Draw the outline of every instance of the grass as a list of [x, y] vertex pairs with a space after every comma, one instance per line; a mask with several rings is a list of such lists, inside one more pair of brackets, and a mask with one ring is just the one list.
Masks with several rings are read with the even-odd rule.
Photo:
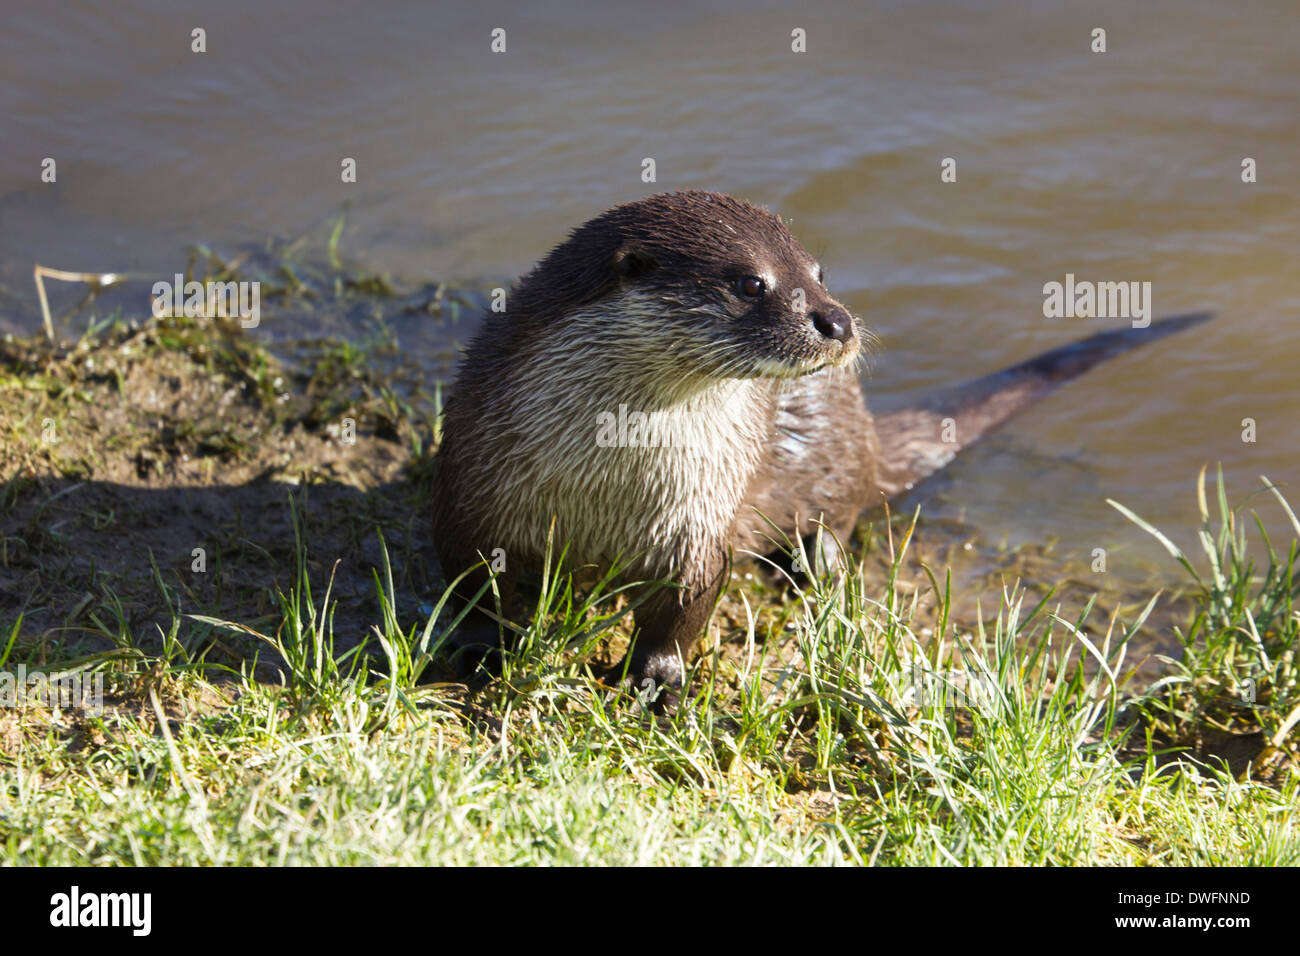
[[[419, 683], [438, 652], [437, 609], [402, 621], [387, 554], [373, 583], [380, 614], [364, 651], [335, 652], [330, 577], [311, 579], [308, 540], [296, 537], [296, 575], [278, 598], [272, 631], [181, 612], [172, 598], [173, 625], [160, 653], [143, 651], [124, 617], [102, 623], [118, 640], [115, 652], [56, 665], [103, 674], [108, 705], [102, 715], [28, 705], [0, 719], [0, 855], [17, 864], [771, 864], [1296, 865], [1300, 860], [1296, 826], [1296, 541], [1257, 568], [1247, 558], [1244, 523], [1220, 483], [1212, 520], [1201, 477], [1205, 571], [1174, 548], [1195, 589], [1194, 610], [1167, 678], [1138, 693], [1121, 686], [1127, 643], [1145, 624], [1158, 596], [1127, 620], [1118, 614], [1096, 627], [1091, 604], [1072, 620], [1013, 586], [982, 626], [966, 634], [951, 623], [951, 582], [931, 574], [940, 624], [929, 637], [916, 625], [916, 595], [898, 583], [915, 522], [884, 542], [892, 570], [883, 582], [856, 566], [840, 580], [821, 578], [776, 598], [739, 586], [749, 623], [700, 655], [678, 715], [661, 719], [591, 677], [591, 661], [616, 647], [627, 627], [615, 592], [603, 587], [585, 595], [557, 574], [502, 679], [473, 694], [457, 684]], [[279, 680], [253, 679], [255, 668], [211, 663], [175, 636], [192, 626], [255, 637], [278, 669]], [[6, 668], [52, 664], [22, 640], [21, 621], [0, 631]], [[1206, 744], [1210, 733], [1262, 742], [1238, 770]]]
[[[671, 719], [592, 677], [623, 654], [630, 634], [629, 610], [612, 578], [583, 589], [554, 572], [500, 679], [475, 690], [448, 680], [441, 645], [454, 623], [429, 585], [424, 485], [437, 439], [441, 391], [397, 362], [399, 316], [455, 323], [469, 292], [441, 285], [400, 294], [385, 275], [341, 273], [341, 219], [328, 235], [328, 268], [301, 254], [307, 239], [227, 258], [198, 247], [187, 273], [223, 280], [260, 278], [266, 309], [367, 315], [360, 342], [317, 339], [270, 351], [229, 323], [170, 319], [127, 324], [119, 314], [93, 320], [72, 344], [0, 341], [0, 680], [22, 668], [102, 680], [104, 708], [0, 705], [0, 862], [10, 864], [806, 864], [1297, 865], [1299, 757], [1300, 521], [1274, 485], [1233, 507], [1220, 474], [1211, 494], [1201, 474], [1196, 558], [1121, 504], [1115, 505], [1162, 544], [1184, 583], [1158, 592], [1074, 600], [1068, 568], [1054, 558], [1016, 553], [996, 607], [981, 607], [961, 580], [960, 548], [935, 554], [935, 527], [893, 517], [868, 527], [846, 575], [800, 584], [739, 568]], [[1135, 686], [1130, 650], [1172, 627], [1178, 647], [1154, 684]], [[1253, 503], [1282, 508], [1296, 535], [1280, 546], [1247, 518]], [[339, 441], [343, 420], [355, 427], [355, 445]], [[206, 555], [207, 571], [192, 570], [195, 547]]]

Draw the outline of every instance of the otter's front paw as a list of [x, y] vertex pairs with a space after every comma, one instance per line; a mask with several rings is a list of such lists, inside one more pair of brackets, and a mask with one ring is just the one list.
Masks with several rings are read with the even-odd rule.
[[[675, 655], [654, 655], [643, 661], [632, 660], [627, 667], [627, 675], [623, 682], [623, 687], [636, 695], [644, 707], [660, 715], [673, 715], [679, 707], [684, 677], [681, 660]], [[616, 671], [621, 673], [623, 669], [621, 665]]]

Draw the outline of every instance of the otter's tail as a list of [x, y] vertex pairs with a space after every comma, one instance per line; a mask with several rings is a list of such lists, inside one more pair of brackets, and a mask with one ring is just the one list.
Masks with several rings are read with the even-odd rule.
[[1211, 319], [1212, 313], [1195, 313], [1161, 319], [1144, 328], [1128, 328], [1104, 332], [1048, 352], [1000, 372], [933, 394], [915, 406], [877, 416], [875, 422], [881, 448], [880, 490], [891, 498], [946, 465], [953, 457], [1035, 401], [1103, 361]]

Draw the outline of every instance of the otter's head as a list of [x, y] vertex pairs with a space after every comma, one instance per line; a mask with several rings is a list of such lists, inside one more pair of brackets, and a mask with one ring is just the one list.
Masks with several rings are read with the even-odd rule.
[[658, 195], [616, 207], [579, 227], [526, 277], [513, 298], [511, 313], [552, 329], [567, 322], [600, 324], [599, 338], [679, 369], [714, 377], [792, 377], [851, 362], [861, 353], [863, 333], [851, 313], [826, 290], [821, 268], [776, 215], [724, 194], [693, 191]]

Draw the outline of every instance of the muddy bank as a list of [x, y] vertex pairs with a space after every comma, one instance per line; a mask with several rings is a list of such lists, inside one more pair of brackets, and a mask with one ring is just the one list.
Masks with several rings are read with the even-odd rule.
[[[156, 647], [175, 610], [213, 615], [274, 632], [279, 615], [276, 592], [291, 592], [297, 565], [297, 541], [309, 541], [308, 572], [323, 587], [334, 567], [338, 636], [364, 634], [372, 570], [380, 564], [379, 532], [387, 543], [400, 592], [413, 606], [430, 591], [434, 577], [420, 481], [432, 436], [432, 420], [417, 414], [393, 392], [391, 371], [380, 380], [355, 347], [319, 343], [290, 365], [257, 346], [232, 323], [182, 319], [112, 327], [64, 348], [15, 339], [0, 344], [0, 620], [23, 619], [21, 635], [68, 653], [131, 641]], [[206, 625], [193, 623], [181, 641], [193, 649], [216, 637]], [[422, 395], [420, 382], [407, 382], [408, 394]]]

